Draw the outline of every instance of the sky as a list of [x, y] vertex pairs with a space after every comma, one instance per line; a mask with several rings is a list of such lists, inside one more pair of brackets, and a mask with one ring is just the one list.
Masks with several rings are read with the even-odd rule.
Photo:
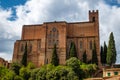
[[11, 60], [13, 55], [14, 42], [21, 39], [22, 26], [24, 25], [37, 24], [41, 24], [44, 22], [58, 21], [77, 22], [75, 21], [79, 22], [88, 21], [88, 11], [91, 10], [99, 10], [99, 17], [100, 35], [100, 44], [103, 45], [103, 43], [105, 40], [108, 45], [109, 36], [110, 32], [113, 32], [115, 40], [117, 53], [117, 63], [120, 63], [120, 36], [120, 0], [0, 0], [0, 57], [4, 58], [6, 60]]

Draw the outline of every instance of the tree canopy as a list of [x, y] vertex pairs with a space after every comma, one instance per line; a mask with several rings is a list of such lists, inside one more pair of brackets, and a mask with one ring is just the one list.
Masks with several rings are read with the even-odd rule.
[[55, 65], [56, 66], [60, 65], [59, 64], [59, 59], [57, 53], [56, 43], [55, 45], [54, 43], [54, 47], [52, 53], [52, 57], [51, 64]]
[[107, 51], [107, 60], [106, 58], [107, 64], [111, 65], [115, 63], [116, 61], [116, 50], [114, 37], [113, 32], [111, 32], [109, 37], [109, 41]]

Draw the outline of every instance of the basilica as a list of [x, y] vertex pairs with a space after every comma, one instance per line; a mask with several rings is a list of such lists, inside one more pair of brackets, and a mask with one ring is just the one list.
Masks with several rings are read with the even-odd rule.
[[89, 11], [88, 16], [89, 14], [89, 20], [84, 22], [70, 22], [62, 21], [46, 22], [42, 23], [44, 24], [28, 25], [23, 25], [22, 29], [22, 33], [21, 38], [20, 40], [16, 40], [15, 44], [14, 45], [14, 49], [12, 61], [15, 62], [20, 62], [22, 58], [24, 51], [26, 43], [27, 43], [27, 61], [29, 62], [33, 62], [37, 68], [45, 64], [47, 64], [51, 62], [52, 52], [54, 45], [55, 44], [56, 44], [57, 50], [57, 54], [59, 58], [59, 64], [65, 64], [67, 56], [69, 55], [70, 48], [71, 42], [74, 42], [76, 48], [77, 54], [77, 56], [81, 61], [84, 51], [86, 51], [88, 61], [91, 60], [92, 54], [92, 50], [95, 42], [98, 60], [100, 64], [100, 51], [99, 26], [99, 15], [98, 10], [91, 10], [93, 11]]

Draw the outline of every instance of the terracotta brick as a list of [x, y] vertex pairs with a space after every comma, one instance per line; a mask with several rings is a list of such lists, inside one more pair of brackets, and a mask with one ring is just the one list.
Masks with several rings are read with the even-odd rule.
[[[46, 22], [42, 24], [38, 25], [24, 25], [22, 31], [22, 35], [21, 40], [17, 40], [15, 43], [14, 48], [13, 58], [13, 62], [17, 61], [21, 61], [22, 56], [24, 51], [21, 51], [22, 46], [21, 45], [25, 46], [26, 42], [28, 46], [28, 52], [31, 44], [32, 45], [32, 49], [31, 50], [28, 54], [28, 62], [32, 62], [38, 67], [45, 64], [50, 63], [52, 54], [52, 51], [54, 43], [58, 44], [57, 45], [57, 53], [60, 60], [59, 63], [61, 64], [65, 64], [67, 58], [69, 54], [69, 50], [71, 41], [72, 41], [75, 43], [77, 51], [77, 53], [78, 57], [81, 61], [83, 53], [86, 49], [86, 52], [88, 57], [88, 61], [91, 59], [92, 49], [90, 49], [90, 42], [92, 42], [92, 48], [94, 42], [96, 43], [97, 53], [99, 60], [100, 63], [100, 53], [99, 36], [99, 22], [98, 11], [89, 11], [89, 21], [83, 22], [75, 22], [69, 23], [64, 21], [54, 22]], [[82, 50], [80, 47], [80, 42], [82, 42]]]

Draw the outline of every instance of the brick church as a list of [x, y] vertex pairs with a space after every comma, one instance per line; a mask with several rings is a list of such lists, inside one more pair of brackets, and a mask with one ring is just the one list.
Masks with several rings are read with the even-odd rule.
[[92, 54], [92, 50], [94, 45], [94, 41], [96, 44], [97, 56], [99, 60], [98, 60], [100, 63], [100, 54], [99, 29], [99, 14], [97, 9], [96, 11], [92, 10], [94, 11], [89, 11], [89, 21], [83, 22], [67, 22], [63, 21], [47, 22], [42, 23], [44, 24], [32, 25], [24, 25], [22, 29], [22, 31], [21, 40], [17, 40], [14, 45], [14, 50], [13, 57], [12, 61], [15, 62], [20, 62], [22, 58], [23, 52], [24, 54], [24, 49], [27, 42], [28, 58], [27, 62], [32, 62], [38, 67], [42, 65], [47, 64], [51, 62], [52, 52], [54, 44], [56, 43], [57, 49], [57, 54], [59, 58], [59, 64], [65, 64], [67, 55], [69, 55], [69, 53], [71, 42], [74, 42], [76, 47], [78, 59], [79, 58], [81, 61], [83, 53], [85, 50], [87, 55], [87, 60], [91, 60]]

